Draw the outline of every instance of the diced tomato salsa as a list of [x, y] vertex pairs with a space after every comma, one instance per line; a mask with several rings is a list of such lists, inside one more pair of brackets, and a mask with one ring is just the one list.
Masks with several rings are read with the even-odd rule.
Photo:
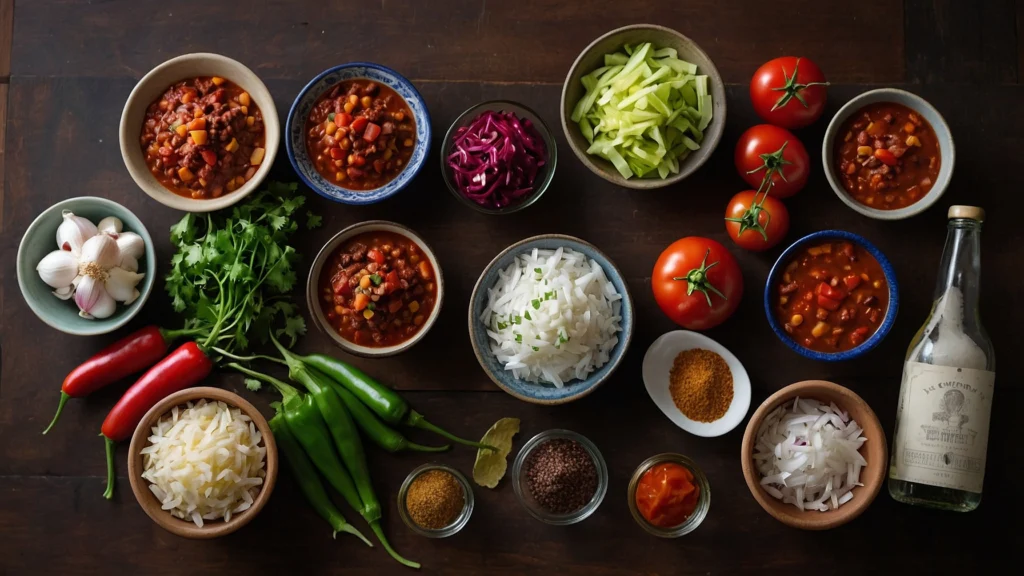
[[437, 299], [437, 283], [434, 269], [421, 248], [404, 236], [388, 232], [368, 232], [351, 238], [332, 253], [320, 275], [321, 307], [329, 323], [342, 338], [360, 345], [374, 347], [386, 347], [399, 344], [413, 337], [423, 326], [433, 310]]
[[778, 321], [796, 342], [807, 348], [822, 352], [839, 352], [856, 348], [875, 333], [884, 319], [889, 302], [889, 288], [882, 267], [863, 247], [842, 240], [822, 243], [806, 248], [785, 267], [781, 280], [777, 287], [775, 313]]
[[327, 90], [316, 102], [306, 123], [306, 140], [307, 150], [318, 173], [330, 182], [342, 187], [354, 190], [367, 190], [379, 188], [397, 176], [407, 166], [413, 152], [416, 135], [415, 120], [406, 102], [391, 88], [366, 79], [343, 81]]
[[211, 199], [236, 190], [254, 176], [265, 157], [265, 127], [261, 112], [249, 93], [229, 80], [217, 77], [199, 77], [176, 83], [148, 107], [141, 132], [140, 143], [150, 170], [160, 183], [176, 194], [197, 199]]

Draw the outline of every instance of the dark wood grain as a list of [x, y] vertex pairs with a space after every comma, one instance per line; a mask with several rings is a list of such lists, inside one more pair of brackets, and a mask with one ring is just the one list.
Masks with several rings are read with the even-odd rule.
[[[394, 66], [414, 79], [429, 105], [437, 137], [467, 107], [486, 99], [515, 99], [538, 111], [558, 138], [560, 156], [555, 180], [545, 197], [527, 211], [500, 218], [476, 214], [450, 197], [433, 159], [406, 192], [375, 206], [343, 207], [306, 192], [325, 225], [294, 240], [309, 259], [333, 233], [353, 222], [383, 217], [411, 226], [436, 250], [448, 290], [439, 323], [412, 351], [387, 360], [346, 357], [311, 327], [299, 350], [335, 353], [396, 388], [435, 423], [467, 437], [479, 436], [499, 417], [516, 416], [524, 423], [515, 447], [542, 430], [560, 426], [585, 434], [599, 446], [609, 466], [611, 488], [596, 515], [576, 527], [556, 528], [537, 523], [519, 505], [507, 478], [497, 490], [476, 489], [476, 509], [467, 530], [441, 542], [417, 537], [401, 525], [393, 498], [408, 471], [427, 460], [441, 460], [469, 474], [475, 453], [462, 449], [432, 457], [370, 453], [374, 484], [387, 509], [387, 531], [398, 550], [424, 563], [426, 574], [754, 574], [897, 572], [937, 574], [987, 574], [1014, 544], [1011, 530], [1001, 529], [1016, 493], [1018, 451], [1014, 426], [1021, 395], [1013, 379], [1024, 367], [1015, 347], [1024, 309], [1009, 304], [1019, 299], [1024, 232], [1014, 218], [1024, 178], [1014, 167], [1024, 146], [1024, 87], [1006, 74], [1006, 58], [1015, 58], [997, 2], [973, 16], [943, 4], [873, 0], [851, 4], [790, 0], [775, 2], [571, 3], [395, 2], [359, 3], [359, 18], [350, 18], [355, 3], [254, 3], [245, 9], [213, 2], [108, 2], [96, 5], [67, 1], [18, 3], [12, 81], [0, 91], [0, 574], [277, 574], [290, 572], [376, 574], [404, 573], [380, 549], [368, 550], [349, 537], [333, 541], [285, 472], [261, 517], [235, 535], [208, 543], [180, 540], [157, 528], [136, 505], [124, 477], [113, 503], [102, 500], [103, 448], [95, 433], [128, 381], [69, 405], [54, 433], [39, 436], [57, 404], [60, 381], [74, 365], [117, 337], [75, 338], [57, 333], [40, 322], [21, 300], [13, 267], [19, 239], [33, 217], [58, 200], [80, 194], [113, 198], [140, 216], [155, 239], [161, 277], [171, 254], [166, 230], [181, 214], [154, 203], [133, 185], [118, 152], [117, 125], [124, 100], [140, 75], [172, 54], [206, 49], [238, 57], [265, 78], [283, 121], [293, 98], [312, 75], [337, 62], [365, 58]], [[787, 202], [793, 220], [788, 242], [815, 230], [837, 228], [864, 235], [883, 250], [896, 267], [901, 297], [899, 319], [883, 344], [860, 360], [834, 365], [807, 361], [779, 343], [765, 321], [762, 300], [765, 277], [782, 247], [760, 255], [736, 250], [747, 290], [734, 319], [707, 334], [732, 350], [747, 367], [753, 382], [752, 407], [785, 384], [809, 378], [825, 378], [849, 386], [868, 401], [891, 436], [905, 347], [928, 314], [950, 203], [978, 204], [988, 210], [983, 252], [982, 318], [996, 346], [1000, 377], [992, 418], [984, 504], [971, 515], [943, 514], [897, 504], [884, 492], [856, 522], [824, 534], [789, 530], [759, 509], [745, 485], [737, 458], [744, 425], [719, 439], [696, 438], [672, 426], [647, 397], [639, 372], [643, 354], [656, 336], [675, 328], [650, 297], [651, 266], [667, 243], [690, 234], [727, 241], [721, 219], [729, 196], [745, 187], [732, 165], [731, 150], [743, 129], [757, 122], [743, 84], [761, 61], [784, 52], [813, 56], [833, 82], [824, 119], [799, 132], [815, 167], [806, 190]], [[508, 244], [545, 231], [577, 235], [599, 246], [626, 276], [636, 309], [636, 335], [623, 365], [603, 388], [579, 402], [559, 407], [526, 405], [497, 390], [480, 369], [470, 349], [466, 325], [469, 294], [485, 264]], [[588, 172], [567, 149], [557, 119], [561, 79], [576, 53], [596, 35], [615, 26], [645, 19], [673, 26], [702, 43], [729, 82], [727, 124], [720, 148], [697, 174], [676, 186], [655, 193], [620, 190]], [[947, 195], [925, 215], [890, 224], [864, 218], [847, 209], [829, 188], [817, 161], [827, 119], [848, 99], [870, 87], [853, 83], [900, 86], [927, 98], [947, 119], [957, 143], [956, 173]], [[650, 537], [632, 522], [624, 499], [628, 480], [639, 461], [664, 450], [691, 455], [710, 477], [713, 509], [701, 529], [677, 541]], [[127, 330], [149, 323], [177, 327], [158, 282], [153, 297]], [[268, 415], [272, 392], [245, 392], [239, 376], [218, 372], [208, 381], [248, 396]], [[274, 163], [274, 178], [295, 179], [283, 149]], [[119, 447], [118, 464], [124, 475], [126, 446]], [[413, 433], [424, 444], [437, 439]]]
[[213, 51], [239, 59], [265, 78], [308, 79], [329, 66], [348, 61], [368, 60], [392, 66], [410, 78], [523, 83], [561, 83], [572, 61], [592, 39], [618, 26], [647, 21], [675, 28], [694, 39], [707, 51], [727, 82], [746, 82], [761, 63], [772, 57], [791, 54], [814, 58], [835, 82], [896, 82], [904, 80], [901, 4], [892, 0], [866, 0], [850, 3], [781, 0], [773, 2], [720, 2], [716, 0], [600, 2], [600, 9], [587, 3], [541, 0], [521, 2], [469, 0], [421, 2], [414, 0], [306, 2], [279, 0], [249, 3], [243, 11], [231, 3], [188, 0], [174, 2], [127, 0], [102, 3], [103, 8], [72, 0], [24, 3], [18, 7], [19, 30], [14, 40], [14, 73], [48, 76], [124, 76], [137, 78], [164, 59], [191, 51]]
[[907, 67], [907, 80], [913, 82], [998, 83], [1013, 83], [1019, 80], [1017, 0], [991, 0], [983, 2], [962, 2], [955, 0], [905, 0], [904, 5], [904, 20]]
[[8, 82], [11, 68], [11, 50], [13, 38], [13, 24], [14, 0], [0, 0], [0, 84], [4, 84]]

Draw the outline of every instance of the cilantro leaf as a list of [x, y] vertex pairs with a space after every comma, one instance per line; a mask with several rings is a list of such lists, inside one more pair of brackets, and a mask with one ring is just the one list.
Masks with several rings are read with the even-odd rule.
[[246, 388], [251, 391], [255, 392], [259, 391], [262, 387], [262, 383], [258, 380], [253, 378], [245, 378], [244, 381]]
[[306, 227], [309, 229], [314, 229], [318, 227], [322, 224], [322, 216], [314, 214], [310, 211], [307, 211], [307, 218]]

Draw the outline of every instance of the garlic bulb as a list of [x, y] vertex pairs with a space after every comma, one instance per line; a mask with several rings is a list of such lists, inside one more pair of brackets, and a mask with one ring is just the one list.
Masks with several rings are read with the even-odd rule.
[[109, 269], [104, 285], [106, 292], [116, 301], [122, 302], [126, 305], [130, 304], [139, 297], [140, 293], [136, 288], [137, 284], [143, 279], [144, 274], [139, 274], [135, 272], [131, 272], [119, 267]]
[[143, 238], [134, 232], [122, 232], [117, 237], [116, 242], [123, 255], [129, 255], [136, 259], [141, 259], [145, 251], [145, 246]]
[[119, 265], [121, 261], [121, 253], [116, 240], [105, 234], [97, 234], [90, 238], [82, 245], [81, 254], [79, 260], [82, 266], [91, 263], [95, 263], [101, 269], [106, 270]]
[[98, 229], [92, 222], [85, 218], [76, 216], [69, 210], [62, 211], [63, 220], [56, 231], [56, 241], [59, 249], [71, 252], [76, 255], [80, 254], [81, 249], [85, 242], [98, 234]]
[[70, 287], [73, 281], [79, 272], [79, 261], [71, 251], [57, 250], [50, 253], [41, 260], [37, 266], [37, 270], [42, 280], [49, 286], [56, 289], [62, 289]]
[[102, 219], [97, 225], [98, 231], [109, 235], [116, 239], [123, 229], [123, 224], [121, 220], [113, 216], [109, 216]]
[[122, 251], [122, 259], [119, 267], [127, 271], [132, 272], [137, 272], [139, 268], [138, 260], [130, 255], [126, 254]]
[[76, 303], [80, 309], [79, 315], [84, 318], [106, 318], [113, 314], [116, 307], [116, 302], [105, 289], [101, 280], [91, 275], [84, 275], [76, 288], [74, 297]]

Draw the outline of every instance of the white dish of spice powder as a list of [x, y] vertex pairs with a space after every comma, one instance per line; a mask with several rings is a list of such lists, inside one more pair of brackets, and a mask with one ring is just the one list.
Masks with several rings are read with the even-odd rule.
[[[648, 394], [661, 411], [677, 426], [694, 435], [705, 437], [713, 437], [726, 434], [742, 422], [749, 408], [751, 396], [751, 386], [749, 377], [744, 367], [730, 351], [715, 341], [701, 334], [691, 331], [677, 330], [661, 335], [648, 349], [643, 360], [642, 375]], [[718, 390], [702, 397], [686, 393], [684, 403], [692, 408], [694, 415], [711, 414], [717, 417], [709, 422], [703, 422], [689, 417], [680, 410], [673, 398], [670, 375], [677, 357], [680, 353], [689, 350], [705, 350], [716, 354], [724, 361], [732, 380], [732, 397], [722, 415], [717, 415], [724, 404], [722, 396], [728, 402], [728, 393]], [[714, 372], [717, 377], [727, 377], [722, 369]], [[700, 355], [700, 360], [709, 360], [708, 355]]]

